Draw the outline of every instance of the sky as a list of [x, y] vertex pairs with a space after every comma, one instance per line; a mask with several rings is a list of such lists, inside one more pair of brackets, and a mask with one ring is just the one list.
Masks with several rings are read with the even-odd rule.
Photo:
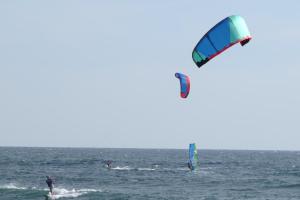
[[[187, 148], [189, 143], [195, 142], [200, 149], [300, 150], [300, 75], [299, 60], [300, 26], [300, 2], [295, 0], [279, 1], [263, 1], [259, 0], [247, 1], [198, 1], [160, 0], [144, 1], [133, 0], [121, 1], [72, 0], [60, 1], [28, 1], [2, 0], [0, 6], [0, 146], [97, 147], [122, 148]], [[242, 15], [245, 19], [253, 38], [248, 44], [243, 47], [236, 45], [219, 55], [199, 69], [193, 62], [191, 56], [193, 48], [199, 40], [211, 27], [224, 18], [233, 14]], [[191, 76], [191, 90], [188, 99], [180, 98], [178, 80], [174, 75], [177, 71]]]

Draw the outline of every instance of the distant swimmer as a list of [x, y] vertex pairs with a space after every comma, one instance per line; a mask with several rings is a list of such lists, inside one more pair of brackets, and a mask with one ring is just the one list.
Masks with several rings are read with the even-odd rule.
[[110, 169], [111, 168], [112, 160], [108, 160], [104, 161], [104, 162], [106, 166], [106, 167]]
[[53, 181], [50, 176], [46, 176], [47, 179], [46, 182], [49, 188], [51, 195], [53, 191]]

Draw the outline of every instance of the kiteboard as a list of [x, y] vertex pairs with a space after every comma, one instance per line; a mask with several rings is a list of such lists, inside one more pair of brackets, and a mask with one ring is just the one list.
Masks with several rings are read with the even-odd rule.
[[57, 193], [52, 192], [54, 193], [49, 192], [45, 195], [44, 195], [47, 200], [52, 200], [57, 199], [55, 197]]
[[47, 200], [51, 200], [55, 198], [54, 197], [49, 191], [48, 194], [44, 195]]

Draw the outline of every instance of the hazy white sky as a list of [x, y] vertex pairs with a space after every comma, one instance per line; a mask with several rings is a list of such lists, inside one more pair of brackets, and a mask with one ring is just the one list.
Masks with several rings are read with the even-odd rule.
[[[21, 1], [5, 0], [0, 3], [0, 146], [52, 146], [75, 147], [125, 147], [148, 148], [186, 148], [190, 142], [196, 142], [199, 148], [236, 149], [273, 149], [300, 150], [300, 74], [299, 61], [300, 25], [300, 1], [222, 1], [181, 1], [169, 0], [137, 1]], [[236, 45], [211, 61], [198, 70], [191, 57], [192, 50], [203, 34], [220, 20], [232, 14], [238, 14], [245, 18], [254, 39], [245, 46]], [[179, 82], [174, 76], [175, 71], [188, 74], [191, 79], [191, 91], [188, 99], [180, 99], [179, 94]]]

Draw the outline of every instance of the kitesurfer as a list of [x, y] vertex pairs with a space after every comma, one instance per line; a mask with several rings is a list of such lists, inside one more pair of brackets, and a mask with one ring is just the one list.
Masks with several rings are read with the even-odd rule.
[[111, 167], [112, 161], [111, 160], [107, 160], [105, 161], [106, 167], [110, 169]]
[[53, 191], [53, 181], [50, 176], [46, 176], [47, 180], [46, 178], [46, 182], [49, 188], [51, 195]]

